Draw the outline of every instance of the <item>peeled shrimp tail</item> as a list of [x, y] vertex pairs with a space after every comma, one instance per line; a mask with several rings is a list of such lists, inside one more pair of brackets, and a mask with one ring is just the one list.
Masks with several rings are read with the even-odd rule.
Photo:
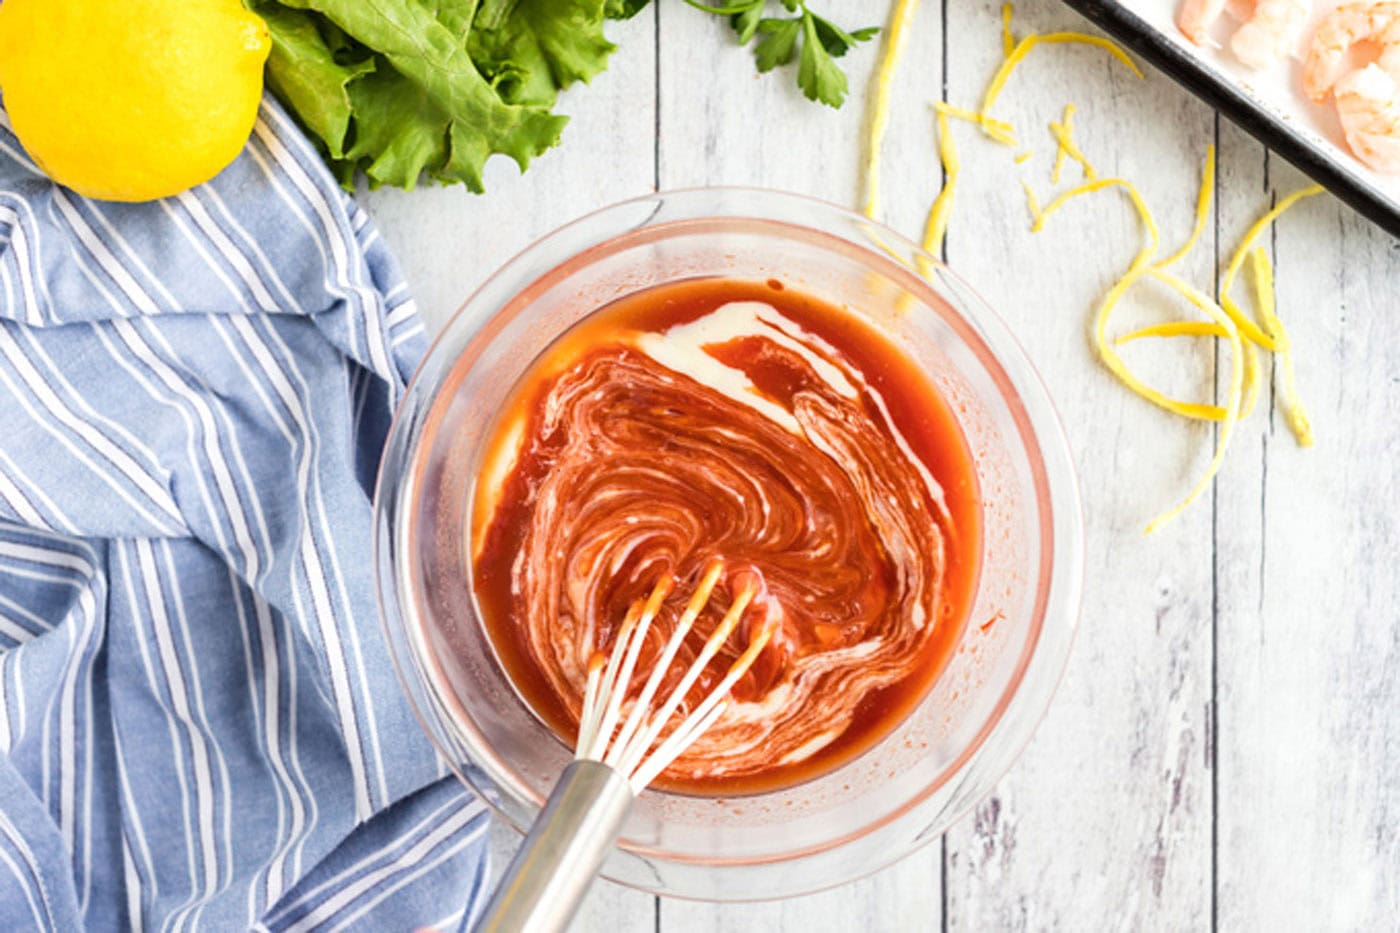
[[1309, 0], [1259, 0], [1249, 20], [1236, 31], [1230, 41], [1231, 49], [1237, 59], [1250, 68], [1261, 69], [1268, 67], [1290, 55], [1296, 47], [1299, 35], [1311, 12]]
[[1224, 10], [1227, 0], [1183, 0], [1178, 16], [1178, 26], [1184, 35], [1197, 45], [1207, 44], [1209, 31]]
[[1356, 43], [1372, 40], [1381, 46], [1384, 59], [1392, 56], [1394, 47], [1400, 46], [1400, 2], [1367, 2], [1363, 0], [1337, 8], [1321, 22], [1314, 34], [1303, 69], [1303, 91], [1312, 99], [1319, 102], [1325, 100], [1346, 69], [1348, 53]]
[[1335, 86], [1336, 105], [1340, 123], [1349, 147], [1359, 159], [1377, 172], [1391, 174], [1400, 173], [1400, 84], [1393, 75], [1374, 63], [1343, 76]]

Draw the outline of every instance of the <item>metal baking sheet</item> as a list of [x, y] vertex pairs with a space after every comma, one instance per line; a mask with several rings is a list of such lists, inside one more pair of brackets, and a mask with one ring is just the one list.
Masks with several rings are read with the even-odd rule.
[[[1121, 43], [1164, 72], [1394, 236], [1400, 237], [1400, 176], [1382, 175], [1371, 170], [1346, 150], [1331, 102], [1321, 106], [1308, 101], [1300, 92], [1301, 53], [1266, 71], [1252, 72], [1234, 61], [1225, 42], [1238, 22], [1224, 15], [1214, 35], [1218, 47], [1198, 47], [1182, 36], [1175, 23], [1178, 0], [1064, 0], [1068, 4]], [[1303, 43], [1312, 29], [1304, 30]]]

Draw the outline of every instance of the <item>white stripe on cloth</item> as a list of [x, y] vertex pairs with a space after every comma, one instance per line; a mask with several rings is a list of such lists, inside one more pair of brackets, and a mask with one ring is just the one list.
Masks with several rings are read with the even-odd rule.
[[[157, 478], [144, 471], [129, 452], [120, 447], [94, 426], [78, 417], [38, 372], [31, 360], [24, 355], [9, 328], [0, 323], [0, 353], [11, 365], [18, 383], [0, 366], [0, 377], [32, 419], [56, 439], [118, 495], [155, 527], [171, 534], [184, 530], [179, 511], [169, 493], [160, 484]], [[85, 448], [107, 462], [105, 467], [87, 453]], [[30, 399], [38, 402], [47, 414], [41, 414]], [[141, 494], [145, 501], [137, 500], [136, 491]], [[130, 491], [126, 483], [136, 488]]]
[[[458, 833], [484, 812], [484, 807], [479, 805], [462, 807], [446, 819], [440, 822], [407, 850], [391, 861], [377, 866], [365, 876], [341, 888], [310, 912], [287, 927], [285, 933], [301, 933], [315, 929], [333, 918], [337, 918], [360, 898], [382, 885], [390, 889], [378, 892], [384, 896], [392, 893], [402, 884], [395, 884], [395, 878], [401, 878], [404, 884], [413, 878], [402, 879], [404, 872], [421, 872], [424, 868], [424, 859], [435, 849]], [[449, 857], [474, 842], [487, 827], [483, 820], [472, 833], [456, 841], [442, 857]], [[433, 862], [427, 868], [436, 866]]]
[[204, 897], [211, 896], [217, 885], [216, 828], [214, 822], [214, 792], [211, 762], [204, 735], [193, 721], [188, 691], [173, 644], [170, 620], [151, 543], [146, 540], [138, 540], [135, 545], [136, 567], [152, 629], [149, 635], [137, 635], [144, 641], [146, 637], [153, 637], [155, 644], [152, 652], [159, 662], [160, 680], [154, 679], [155, 667], [150, 670], [153, 691], [169, 697], [172, 737], [177, 746], [176, 756], [183, 763], [183, 745], [188, 745], [193, 777], [193, 818], [187, 816], [186, 835], [190, 842], [190, 893], [187, 899], [171, 916], [170, 925], [177, 930], [193, 907], [200, 902], [200, 883], [202, 879]]
[[[348, 315], [353, 331], [364, 334], [361, 345], [366, 347], [374, 370], [381, 373], [392, 372], [393, 366], [383, 327], [377, 324], [378, 313], [372, 318], [366, 312], [372, 307], [382, 314], [384, 301], [357, 273], [352, 273], [348, 257], [357, 247], [344, 236], [343, 224], [336, 224], [336, 212], [326, 194], [327, 186], [318, 188], [302, 164], [292, 156], [289, 146], [307, 147], [306, 141], [283, 114], [273, 110], [271, 117], [281, 131], [291, 134], [287, 142], [265, 119], [259, 118], [254, 131], [285, 175], [311, 205], [323, 236], [316, 241], [328, 245], [334, 275], [333, 288], [355, 304], [360, 313]], [[388, 798], [388, 788], [374, 712], [374, 696], [366, 689], [362, 689], [358, 700], [371, 726], [366, 732], [380, 800]], [[344, 601], [344, 576], [339, 567], [336, 548], [327, 547], [333, 578]], [[348, 630], [351, 653], [362, 674], [364, 669], [363, 654], [356, 629]], [[365, 818], [372, 810], [368, 786], [357, 790], [357, 811]], [[389, 382], [391, 404], [396, 400], [398, 391], [396, 381]], [[358, 683], [367, 689], [368, 679], [362, 675]], [[358, 327], [360, 317], [365, 317], [367, 325], [362, 329]], [[297, 211], [305, 224], [311, 224], [305, 215]], [[301, 373], [293, 371], [297, 379], [301, 381]]]
[[[190, 795], [189, 778], [185, 769], [185, 758], [179, 750], [179, 727], [174, 717], [166, 716], [165, 724], [169, 738], [169, 753], [175, 766], [175, 782], [179, 789], [179, 805], [185, 845], [183, 850], [188, 871], [190, 892], [194, 890], [197, 880], [195, 861], [195, 825], [190, 818]], [[132, 618], [145, 618], [139, 610], [144, 605], [132, 574], [133, 552], [138, 543], [118, 541], [114, 546], [122, 574], [122, 585]], [[124, 753], [120, 727], [115, 727], [116, 753], [126, 806], [123, 810], [123, 816], [141, 826], [141, 809], [134, 798], [129, 776], [137, 760]], [[146, 638], [137, 627], [136, 641], [147, 683], [154, 695], [161, 696], [160, 680], [151, 661], [151, 651]], [[154, 737], [148, 734], [141, 737], [141, 748], [135, 753], [144, 762], [155, 758]], [[156, 869], [151, 848], [144, 846], [150, 877], [151, 899], [155, 894], [155, 881], [162, 874]]]
[[43, 322], [42, 307], [35, 287], [26, 233], [21, 223], [21, 219], [18, 212], [7, 205], [0, 204], [0, 222], [9, 225], [8, 247], [14, 251], [16, 267], [28, 324], [37, 325]]
[[281, 906], [268, 917], [269, 921], [279, 923], [288, 916], [306, 909], [327, 897], [330, 892], [343, 889], [382, 865], [394, 862], [424, 836], [453, 816], [466, 813], [469, 818], [485, 812], [485, 806], [478, 801], [453, 798], [425, 814], [408, 829], [400, 833], [395, 846], [371, 852], [318, 884], [303, 892], [295, 899]]
[[[4, 844], [0, 844], [0, 859], [15, 877], [16, 885], [23, 893], [34, 921], [34, 930], [56, 930], [56, 922], [43, 887], [37, 861], [4, 815], [0, 811], [0, 838], [14, 847], [26, 864], [24, 868], [9, 855]], [[43, 910], [35, 897], [36, 890], [43, 902]], [[32, 883], [26, 883], [32, 878]]]

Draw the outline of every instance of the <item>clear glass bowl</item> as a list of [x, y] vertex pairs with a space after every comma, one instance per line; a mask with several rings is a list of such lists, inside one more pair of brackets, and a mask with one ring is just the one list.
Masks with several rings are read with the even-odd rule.
[[909, 241], [862, 216], [816, 200], [761, 190], [711, 188], [654, 194], [600, 210], [547, 236], [506, 264], [456, 313], [414, 376], [395, 419], [381, 469], [375, 507], [376, 573], [385, 632], [405, 690], [429, 736], [457, 774], [517, 830], [526, 830], [572, 752], [531, 714], [507, 681], [478, 618], [470, 576], [467, 514], [481, 446], [504, 397], [543, 347], [578, 319], [621, 295], [670, 281], [701, 276], [773, 278], [865, 316], [925, 367], [958, 414], [970, 442], [982, 494], [985, 553], [971, 621], [949, 667], [914, 712], [879, 745], [836, 771], [790, 789], [722, 800], [648, 791], [640, 798], [603, 873], [616, 881], [659, 894], [714, 900], [766, 899], [814, 891], [867, 875], [928, 843], [990, 792], [1029, 739], [1062, 675], [1077, 620], [1082, 582], [1082, 528], [1076, 478], [1060, 424], [1040, 379], [1002, 320], [959, 279]]

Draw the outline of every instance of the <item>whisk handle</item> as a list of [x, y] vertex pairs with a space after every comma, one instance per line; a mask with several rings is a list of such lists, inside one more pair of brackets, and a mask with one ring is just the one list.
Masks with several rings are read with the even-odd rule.
[[635, 797], [627, 781], [614, 769], [597, 761], [579, 760], [566, 767], [520, 849], [507, 868], [475, 929], [476, 933], [555, 933], [566, 929], [617, 838]]

